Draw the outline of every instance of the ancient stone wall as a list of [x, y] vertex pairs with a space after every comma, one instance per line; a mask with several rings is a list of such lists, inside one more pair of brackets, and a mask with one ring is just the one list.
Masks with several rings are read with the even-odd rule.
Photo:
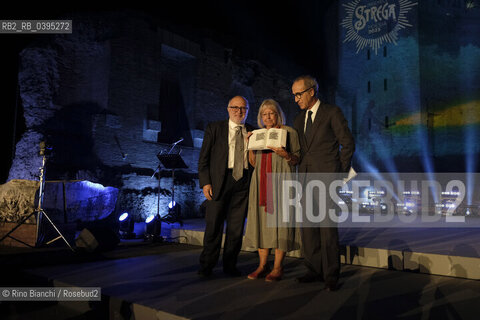
[[122, 12], [75, 16], [75, 32], [70, 35], [57, 35], [40, 39], [22, 51], [19, 78], [21, 98], [25, 112], [26, 131], [16, 147], [15, 159], [10, 171], [9, 179], [37, 179], [41, 159], [37, 151], [41, 140], [54, 148], [47, 162], [47, 180], [87, 180], [120, 189], [115, 214], [129, 210], [139, 222], [158, 209], [158, 192], [160, 192], [160, 214], [164, 214], [171, 199], [172, 187], [171, 171], [161, 168], [160, 173], [160, 191], [158, 185], [158, 175], [152, 176], [159, 163], [156, 155], [162, 150], [170, 150], [170, 144], [183, 138], [176, 148], [189, 168], [175, 171], [175, 200], [181, 205], [183, 218], [200, 216], [200, 206], [205, 199], [198, 185], [197, 164], [204, 128], [208, 122], [227, 118], [226, 106], [230, 97], [241, 94], [250, 101], [249, 123], [256, 124], [257, 111], [262, 99], [276, 98], [285, 110], [290, 124], [297, 110], [291, 97], [289, 80], [264, 66], [261, 62], [239, 57], [231, 50], [207, 38], [192, 40], [162, 29], [147, 15]]

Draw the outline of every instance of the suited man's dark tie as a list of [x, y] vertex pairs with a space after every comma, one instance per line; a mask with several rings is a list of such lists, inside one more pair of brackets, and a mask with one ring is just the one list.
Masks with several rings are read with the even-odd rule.
[[308, 115], [306, 124], [305, 133], [306, 138], [309, 139], [311, 134], [313, 124], [312, 121], [312, 111], [308, 111]]
[[243, 174], [244, 166], [244, 145], [242, 133], [241, 126], [237, 126], [236, 128], [235, 137], [235, 142], [234, 163], [232, 177], [237, 181], [242, 178]]

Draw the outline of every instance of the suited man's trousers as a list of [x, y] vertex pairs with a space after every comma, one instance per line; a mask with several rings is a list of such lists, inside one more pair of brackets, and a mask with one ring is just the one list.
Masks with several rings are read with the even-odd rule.
[[243, 176], [240, 180], [235, 181], [232, 176], [232, 170], [227, 170], [225, 174], [225, 179], [220, 197], [216, 200], [207, 201], [205, 218], [206, 224], [204, 239], [204, 247], [200, 257], [200, 264], [203, 269], [214, 269], [219, 259], [225, 220], [226, 226], [223, 256], [223, 265], [224, 269], [230, 269], [235, 267], [237, 262], [237, 258], [241, 248], [245, 221], [247, 212], [249, 185], [249, 175], [247, 170], [244, 170]]

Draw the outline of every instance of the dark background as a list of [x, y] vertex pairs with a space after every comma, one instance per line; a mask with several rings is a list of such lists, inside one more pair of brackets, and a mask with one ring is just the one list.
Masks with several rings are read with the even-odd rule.
[[[237, 55], [247, 58], [259, 58], [249, 56], [257, 45], [271, 53], [269, 60], [259, 62], [265, 63], [291, 79], [304, 72], [314, 75], [318, 79], [322, 89], [335, 85], [336, 73], [337, 24], [337, 1], [303, 1], [269, 2], [237, 1], [230, 2], [218, 1], [198, 1], [190, 3], [181, 1], [171, 1], [151, 6], [116, 6], [82, 4], [74, 9], [49, 5], [26, 5], [22, 8], [2, 9], [2, 19], [65, 19], [72, 15], [125, 10], [145, 13], [153, 17], [160, 27], [174, 32], [192, 40], [208, 37], [234, 50]], [[1, 81], [1, 104], [2, 164], [0, 172], [0, 184], [6, 181], [16, 145], [25, 129], [22, 104], [17, 88], [17, 78], [19, 66], [19, 54], [29, 43], [47, 35], [13, 34], [0, 34], [1, 48], [0, 59]], [[75, 30], [75, 20], [72, 28]]]

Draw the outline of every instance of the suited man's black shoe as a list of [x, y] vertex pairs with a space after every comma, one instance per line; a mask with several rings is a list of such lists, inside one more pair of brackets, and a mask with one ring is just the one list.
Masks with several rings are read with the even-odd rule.
[[300, 277], [296, 278], [296, 281], [300, 283], [309, 283], [318, 281], [322, 281], [322, 277], [316, 274], [310, 272]]
[[210, 269], [204, 268], [200, 268], [202, 269], [199, 269], [197, 273], [200, 277], [205, 278], [210, 277], [212, 273], [212, 270]]
[[236, 268], [224, 268], [223, 271], [225, 274], [231, 277], [239, 277], [243, 274]]

